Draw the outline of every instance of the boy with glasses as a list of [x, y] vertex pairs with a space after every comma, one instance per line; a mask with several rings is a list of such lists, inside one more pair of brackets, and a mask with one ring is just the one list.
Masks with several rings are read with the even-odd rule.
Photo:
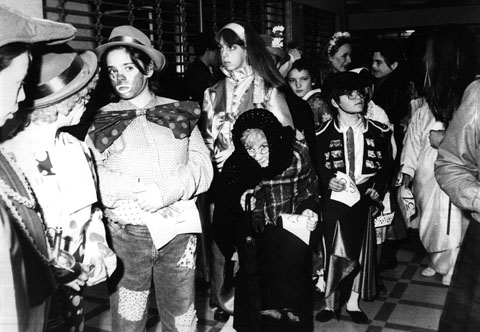
[[[365, 101], [363, 85], [358, 74], [351, 72], [342, 72], [331, 76], [325, 83], [326, 100], [331, 104], [333, 119], [325, 123], [317, 133], [317, 149], [319, 175], [324, 189], [323, 220], [326, 251], [325, 277], [326, 287], [325, 293], [326, 307], [316, 315], [316, 320], [325, 322], [337, 316], [346, 299], [347, 312], [355, 323], [368, 324], [368, 318], [359, 307], [359, 297], [371, 300], [375, 295], [375, 269], [365, 270], [375, 262], [373, 255], [373, 241], [365, 241], [374, 238], [370, 215], [371, 211], [370, 206], [379, 204], [385, 191], [389, 172], [391, 168], [391, 130], [385, 125], [365, 118]], [[360, 199], [349, 204], [337, 200], [333, 197], [346, 190], [345, 178], [357, 188]], [[340, 247], [346, 250], [338, 252]], [[343, 180], [340, 173], [344, 173]]]

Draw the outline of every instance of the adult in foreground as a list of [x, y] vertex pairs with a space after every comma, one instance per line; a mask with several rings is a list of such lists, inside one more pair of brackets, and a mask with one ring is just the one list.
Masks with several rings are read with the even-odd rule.
[[[0, 150], [0, 262], [2, 269], [0, 276], [0, 291], [1, 295], [0, 312], [0, 329], [11, 331], [44, 331], [46, 312], [49, 300], [55, 289], [55, 284], [50, 264], [50, 254], [45, 233], [45, 227], [39, 213], [39, 207], [29, 183], [14, 161]], [[76, 30], [70, 25], [28, 17], [5, 6], [0, 4], [0, 127], [4, 127], [6, 120], [11, 119], [18, 108], [18, 104], [25, 99], [23, 83], [31, 61], [30, 44], [42, 42], [63, 42], [73, 38]]]

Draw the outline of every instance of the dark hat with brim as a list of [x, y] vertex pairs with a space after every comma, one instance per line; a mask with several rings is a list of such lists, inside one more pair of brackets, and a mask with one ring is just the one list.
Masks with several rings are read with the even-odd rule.
[[79, 92], [91, 82], [97, 72], [98, 64], [96, 55], [91, 51], [86, 51], [80, 54], [68, 45], [64, 45], [46, 46], [33, 49], [33, 53], [36, 59], [31, 70], [30, 79], [26, 86], [26, 107], [31, 108], [43, 108], [60, 102]]
[[4, 46], [11, 43], [31, 43], [44, 42], [52, 44], [64, 42], [73, 39], [75, 36], [76, 30], [71, 24], [59, 23], [48, 20], [30, 17], [16, 11], [4, 5], [0, 5], [0, 47]]
[[159, 70], [163, 69], [166, 63], [166, 59], [162, 52], [154, 48], [149, 38], [143, 32], [132, 26], [128, 25], [120, 26], [113, 29], [108, 40], [108, 42], [96, 48], [95, 52], [100, 59], [107, 50], [116, 46], [129, 46], [141, 50], [151, 58], [155, 65], [155, 70]]
[[338, 72], [340, 73], [335, 73], [328, 76], [324, 83], [324, 87], [323, 89], [328, 97], [331, 98], [334, 96], [339, 96], [351, 91], [356, 90], [360, 90], [364, 88], [364, 84], [358, 73], [352, 72]]
[[349, 71], [354, 72], [358, 74], [360, 78], [364, 85], [365, 86], [369, 87], [374, 84], [375, 80], [374, 76], [371, 73], [368, 69], [364, 67], [359, 67], [361, 68], [356, 68]]

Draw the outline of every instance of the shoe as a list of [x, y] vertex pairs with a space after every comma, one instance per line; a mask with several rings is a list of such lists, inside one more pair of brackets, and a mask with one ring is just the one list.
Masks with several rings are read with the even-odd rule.
[[451, 282], [452, 274], [450, 273], [448, 273], [442, 277], [442, 284], [446, 286], [450, 286]]
[[424, 269], [421, 273], [422, 276], [427, 277], [433, 277], [436, 273], [436, 271], [430, 267], [428, 267]]
[[353, 322], [357, 323], [358, 324], [367, 324], [369, 323], [369, 319], [368, 318], [364, 312], [360, 310], [361, 311], [350, 311], [347, 309], [346, 311], [349, 315]]
[[216, 309], [214, 315], [214, 320], [224, 323], [227, 322], [230, 316], [230, 314], [229, 313], [225, 311], [220, 309]]
[[325, 309], [322, 310], [316, 314], [315, 319], [316, 321], [323, 322], [327, 322], [331, 320], [334, 316], [334, 311]]

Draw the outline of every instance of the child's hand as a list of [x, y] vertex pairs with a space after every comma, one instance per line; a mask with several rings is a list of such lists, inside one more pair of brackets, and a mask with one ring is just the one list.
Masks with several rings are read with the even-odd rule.
[[92, 257], [91, 261], [90, 259], [89, 271], [88, 273], [89, 277], [86, 283], [88, 287], [99, 283], [106, 280], [107, 278], [107, 272], [103, 257], [101, 255], [97, 255], [97, 256]]
[[89, 270], [88, 266], [84, 265], [85, 264], [77, 263], [81, 265], [81, 271], [80, 273], [75, 280], [65, 284], [64, 285], [69, 287], [77, 291], [80, 291], [83, 286], [85, 286], [86, 283], [89, 278]]
[[218, 169], [218, 170], [222, 170], [223, 166], [225, 162], [230, 156], [234, 151], [234, 146], [232, 146], [227, 149], [222, 151], [216, 152], [214, 156], [214, 161]]
[[332, 177], [329, 183], [329, 189], [333, 191], [339, 192], [344, 190], [346, 189], [346, 185], [344, 180], [343, 182], [342, 180], [335, 177]]
[[430, 130], [429, 137], [430, 144], [434, 149], [438, 149], [438, 148], [442, 141], [445, 136], [446, 131], [444, 130]]
[[378, 201], [380, 197], [377, 191], [373, 188], [368, 188], [365, 193], [365, 194], [370, 196], [370, 198], [374, 201]]
[[139, 184], [135, 189], [134, 187], [133, 193], [136, 194], [136, 201], [141, 209], [147, 212], [154, 213], [163, 208], [163, 204], [160, 198], [161, 196], [161, 191], [159, 187], [154, 182], [149, 184]]
[[307, 209], [302, 212], [302, 215], [308, 217], [307, 221], [306, 222], [306, 226], [307, 230], [311, 231], [315, 230], [316, 227], [318, 222], [318, 214], [309, 209]]

